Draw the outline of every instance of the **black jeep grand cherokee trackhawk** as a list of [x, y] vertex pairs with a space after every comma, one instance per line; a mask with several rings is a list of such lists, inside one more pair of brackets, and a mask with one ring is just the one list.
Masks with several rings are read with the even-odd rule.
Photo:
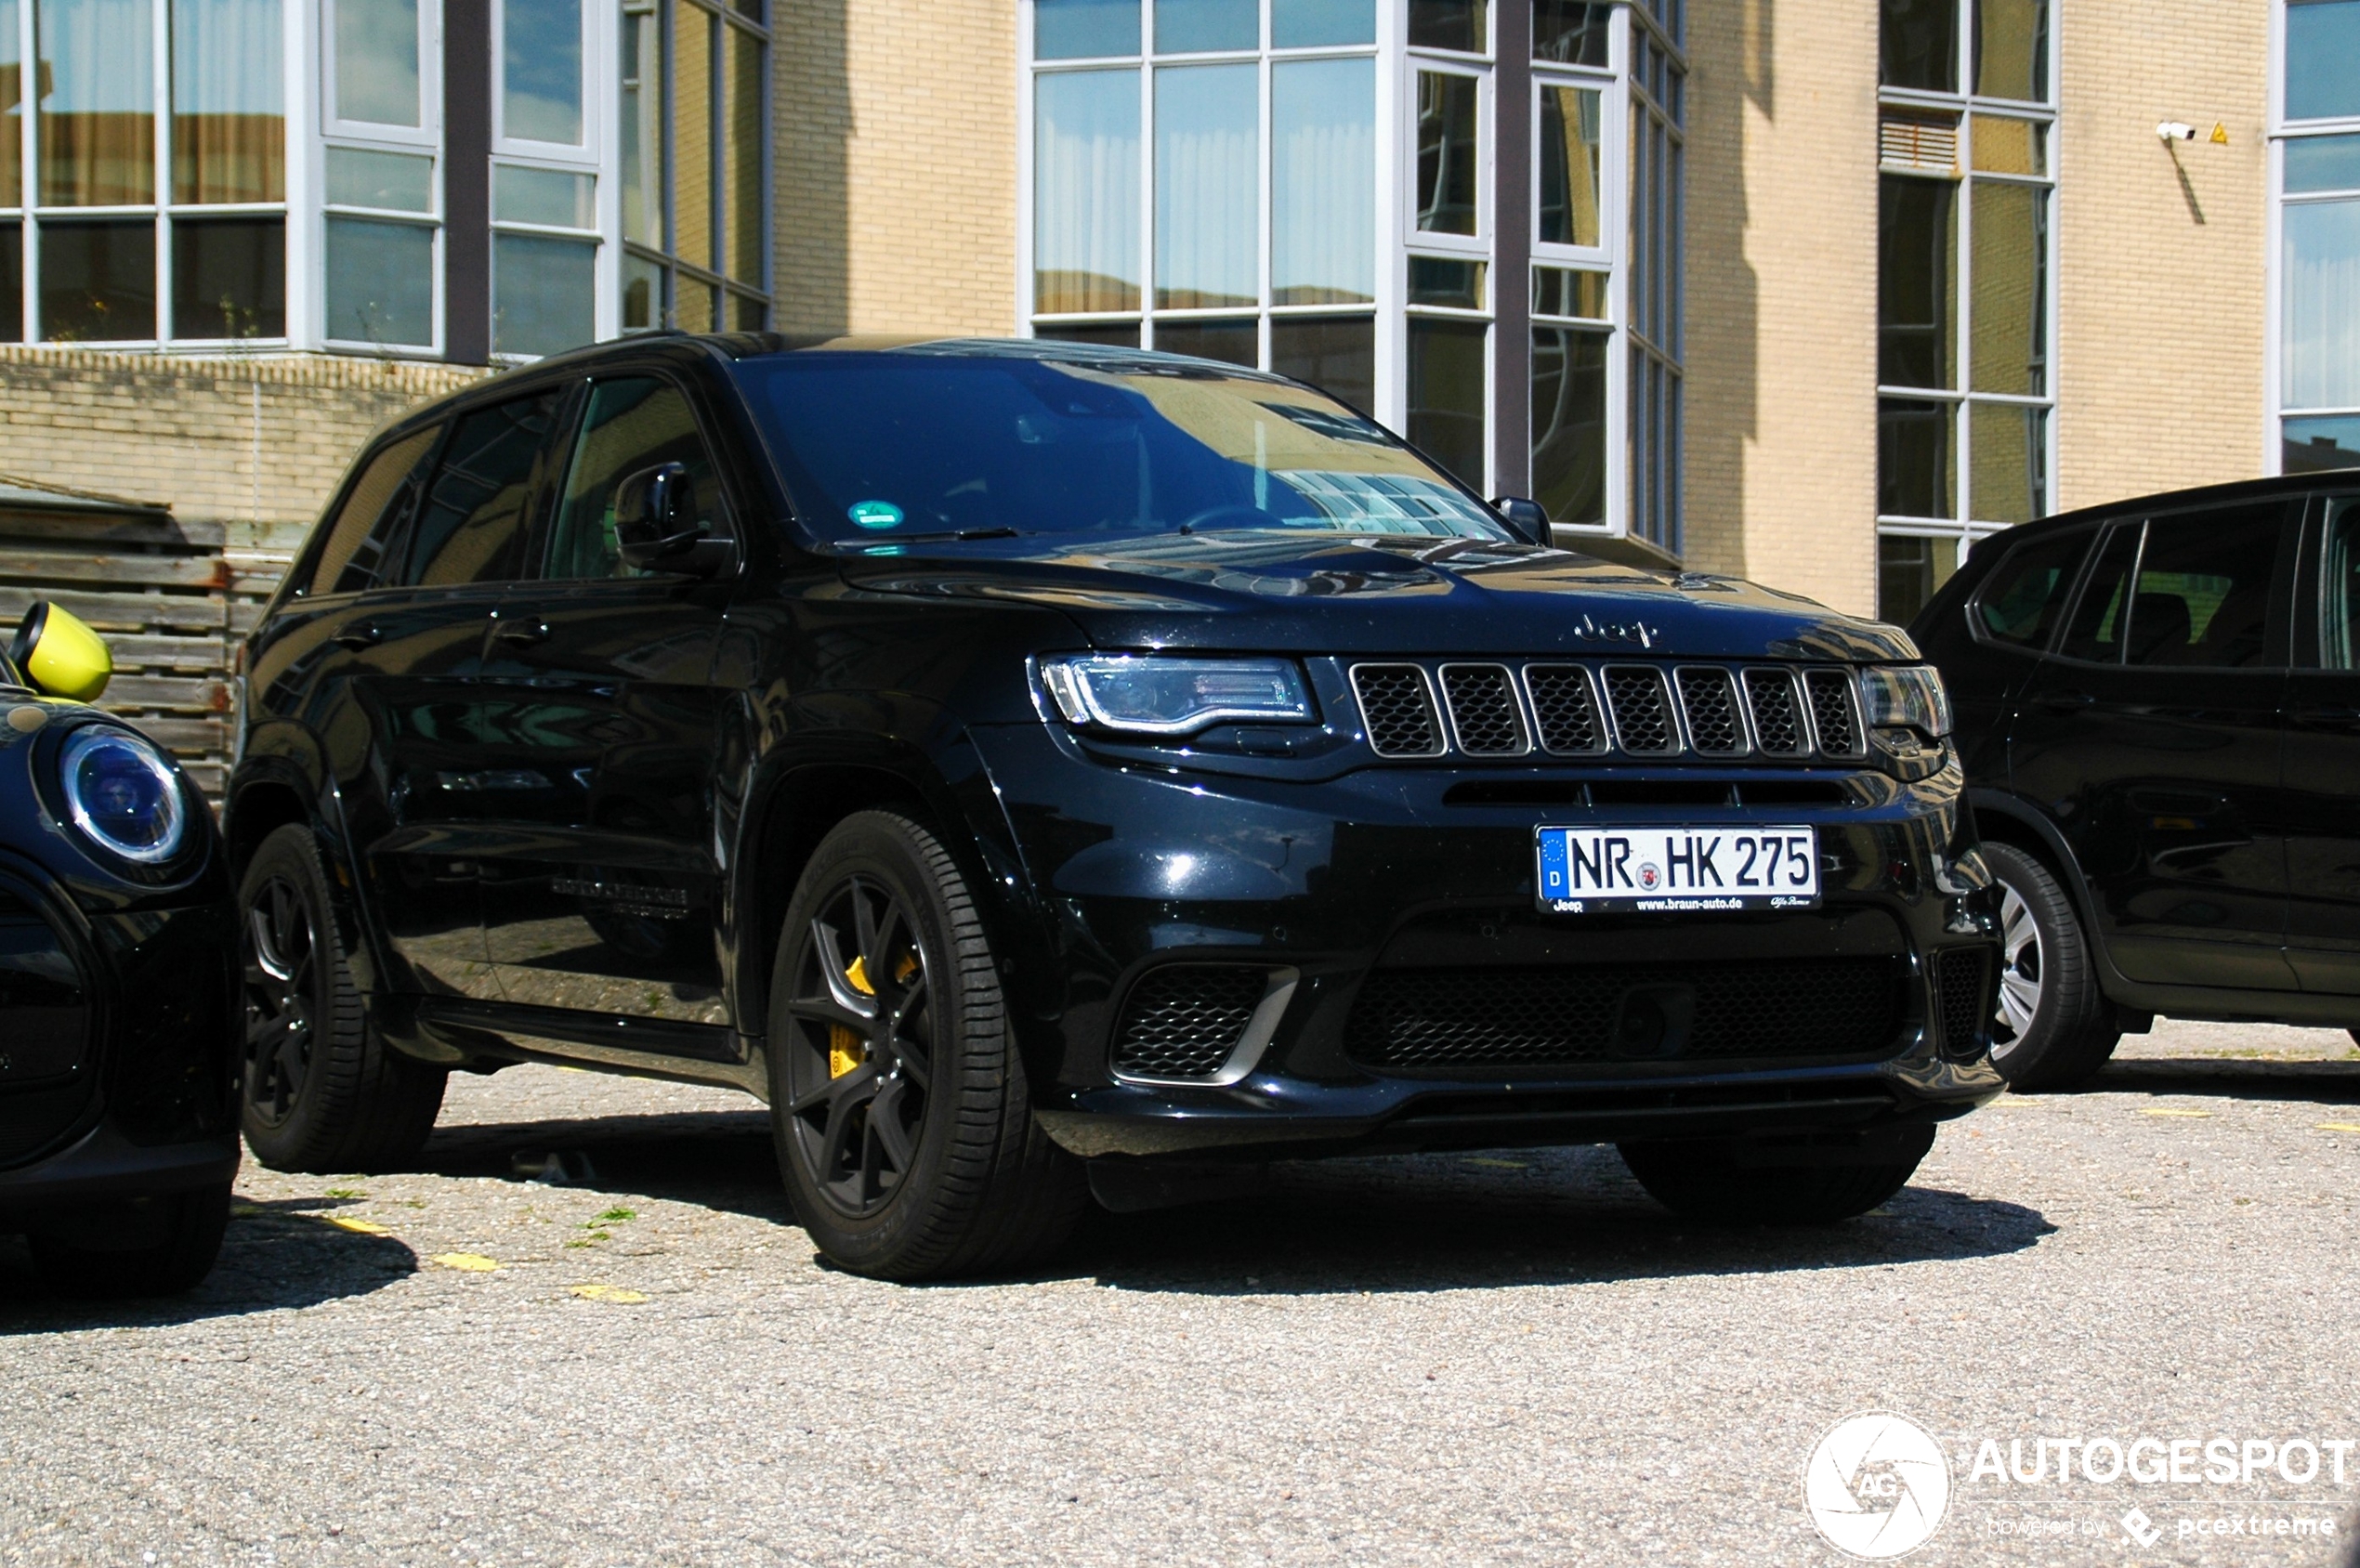
[[794, 1209], [826, 1255], [896, 1278], [1008, 1268], [1055, 1245], [1093, 1190], [1120, 1205], [1214, 1167], [1328, 1153], [1615, 1142], [1645, 1186], [1678, 1209], [1735, 1219], [1826, 1219], [1864, 1211], [1904, 1183], [1945, 1120], [1999, 1091], [1986, 1043], [1996, 944], [1940, 686], [1904, 634], [1727, 578], [1649, 574], [1551, 546], [1529, 502], [1488, 507], [1368, 420], [1302, 385], [1201, 360], [1039, 342], [824, 343], [747, 337], [640, 339], [542, 361], [411, 415], [366, 450], [247, 646], [243, 743], [228, 805], [250, 946], [245, 1132], [266, 1164], [337, 1171], [408, 1157], [432, 1127], [447, 1070], [544, 1059], [742, 1088], [767, 1099]]

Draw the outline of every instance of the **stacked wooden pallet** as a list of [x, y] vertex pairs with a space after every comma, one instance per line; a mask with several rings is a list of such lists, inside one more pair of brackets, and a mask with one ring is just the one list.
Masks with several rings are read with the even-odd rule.
[[165, 505], [60, 489], [0, 476], [0, 625], [11, 630], [33, 598], [49, 598], [103, 633], [111, 647], [117, 673], [100, 705], [125, 717], [177, 754], [208, 795], [218, 798], [229, 760], [233, 695], [229, 667], [231, 646], [251, 625], [284, 568], [292, 545], [274, 529], [174, 517]]

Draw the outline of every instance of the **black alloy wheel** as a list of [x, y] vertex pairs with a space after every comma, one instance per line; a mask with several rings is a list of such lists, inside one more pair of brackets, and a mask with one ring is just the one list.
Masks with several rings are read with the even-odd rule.
[[271, 873], [248, 891], [243, 961], [244, 1036], [243, 1084], [247, 1117], [264, 1127], [282, 1127], [299, 1098], [313, 1049], [313, 1000], [319, 989], [317, 932], [306, 899], [284, 873]]
[[796, 1156], [814, 1188], [847, 1218], [872, 1218], [888, 1203], [913, 1169], [934, 1075], [937, 1021], [932, 999], [933, 969], [911, 914], [888, 885], [855, 873], [841, 880], [806, 925], [795, 967], [796, 985], [784, 1008], [793, 1026], [785, 1065], [790, 1098], [784, 1111]]

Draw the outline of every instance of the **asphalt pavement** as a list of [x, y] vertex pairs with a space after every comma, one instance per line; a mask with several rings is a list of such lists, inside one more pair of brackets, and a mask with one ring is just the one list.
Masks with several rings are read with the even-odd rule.
[[414, 1172], [291, 1178], [247, 1166], [221, 1267], [200, 1291], [160, 1304], [95, 1307], [40, 1295], [20, 1242], [0, 1241], [0, 1563], [692, 1564], [1842, 1563], [1805, 1502], [1805, 1461], [1847, 1417], [1883, 1411], [1923, 1429], [1947, 1462], [1947, 1489], [1903, 1463], [1846, 1470], [1863, 1504], [1899, 1475], [1929, 1535], [1912, 1563], [2331, 1563], [2360, 1497], [2355, 1204], [2360, 1174], [2360, 1055], [2340, 1033], [2164, 1023], [2127, 1047], [2090, 1091], [2011, 1098], [1946, 1130], [1912, 1186], [1874, 1216], [1832, 1228], [1725, 1234], [1674, 1222], [1601, 1149], [1362, 1160], [1286, 1168], [1262, 1196], [1097, 1221], [1056, 1264], [1021, 1281], [911, 1288], [825, 1269], [785, 1213], [760, 1106], [729, 1094], [537, 1067], [454, 1081], [441, 1127]]

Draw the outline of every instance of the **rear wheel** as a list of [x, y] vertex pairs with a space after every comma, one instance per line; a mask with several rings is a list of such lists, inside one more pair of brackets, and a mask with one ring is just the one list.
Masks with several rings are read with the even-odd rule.
[[2043, 864], [2013, 845], [1990, 843], [1983, 851], [2001, 887], [2001, 970], [1992, 1050], [1993, 1065], [2016, 1088], [2029, 1090], [2066, 1087], [2085, 1079], [2102, 1067], [2118, 1044], [2121, 1031], [2097, 982], [2092, 954], [2070, 897]]
[[789, 908], [774, 965], [768, 1026], [774, 1140], [795, 1214], [823, 1255], [848, 1271], [901, 1280], [1010, 1271], [1046, 1255], [1068, 1237], [1088, 1194], [1081, 1163], [1051, 1143], [1032, 1117], [1024, 1069], [1008, 1026], [995, 962], [964, 879], [940, 842], [913, 820], [873, 811], [841, 823], [815, 851]]
[[241, 1128], [259, 1161], [272, 1169], [329, 1174], [385, 1169], [413, 1159], [436, 1123], [448, 1073], [401, 1054], [369, 1028], [333, 917], [314, 835], [303, 825], [289, 825], [268, 835], [252, 859], [241, 886], [242, 949], [245, 1025]]
[[229, 1184], [224, 1184], [115, 1206], [92, 1212], [85, 1234], [34, 1235], [29, 1245], [43, 1279], [59, 1293], [86, 1297], [134, 1297], [167, 1294], [193, 1287], [212, 1270], [223, 1240], [230, 1198]]
[[1742, 1164], [1731, 1157], [1737, 1145], [1717, 1141], [1625, 1143], [1619, 1147], [1627, 1167], [1651, 1196], [1684, 1218], [1717, 1224], [1744, 1225], [1826, 1223], [1855, 1217], [1876, 1208], [1901, 1191], [1916, 1169], [1921, 1156], [1863, 1164], [1797, 1167], [1764, 1167]]

